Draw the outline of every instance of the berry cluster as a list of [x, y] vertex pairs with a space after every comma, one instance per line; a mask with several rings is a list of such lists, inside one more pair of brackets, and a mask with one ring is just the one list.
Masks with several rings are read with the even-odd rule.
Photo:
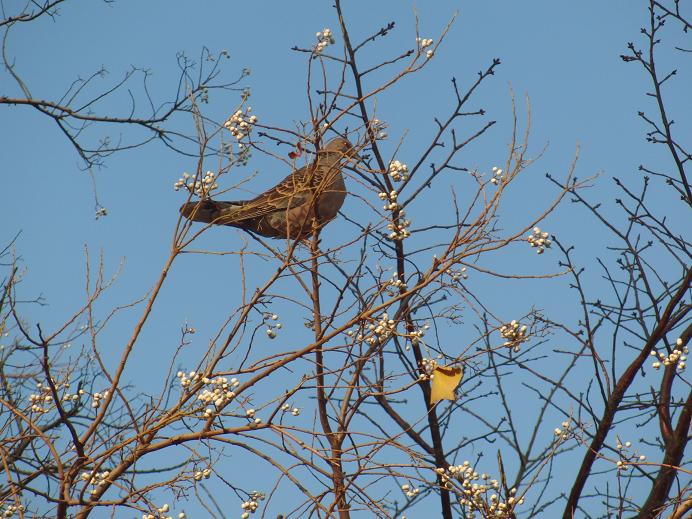
[[449, 269], [446, 270], [446, 275], [447, 273], [451, 277], [453, 281], [459, 281], [463, 279], [464, 280], [468, 279], [467, 268], [463, 267], [457, 270]]
[[288, 403], [284, 403], [280, 409], [284, 412], [290, 412], [293, 416], [297, 416], [300, 415], [300, 409], [296, 407], [291, 408], [291, 407]]
[[220, 408], [230, 401], [236, 396], [234, 391], [231, 390], [240, 384], [236, 378], [232, 378], [229, 382], [225, 377], [218, 377], [213, 380], [205, 377], [201, 381], [206, 385], [211, 386], [211, 389], [205, 389], [199, 394], [197, 398], [208, 405], [213, 403], [216, 408]]
[[[438, 364], [436, 360], [431, 358], [421, 358], [421, 373], [418, 377], [423, 380], [428, 380], [432, 378], [434, 371]], [[425, 334], [422, 332], [421, 336]]]
[[372, 118], [369, 124], [370, 131], [373, 133], [375, 139], [380, 140], [384, 140], [389, 136], [385, 130], [388, 124], [382, 121], [377, 118]]
[[392, 180], [397, 182], [403, 180], [408, 180], [408, 165], [404, 164], [397, 160], [393, 160], [389, 165], [388, 172], [392, 179]]
[[571, 424], [569, 420], [567, 420], [562, 422], [561, 427], [554, 428], [554, 434], [557, 439], [563, 441], [567, 440], [569, 438], [571, 430]]
[[257, 116], [251, 115], [252, 107], [248, 106], [244, 111], [239, 109], [224, 123], [224, 127], [230, 131], [231, 135], [235, 137], [239, 141], [250, 134], [254, 126], [258, 120]]
[[282, 329], [282, 322], [277, 322], [278, 318], [279, 318], [277, 314], [266, 314], [265, 317], [265, 321], [267, 324], [266, 333], [269, 338], [272, 339], [276, 337], [279, 330]]
[[[429, 324], [424, 324], [422, 327], [412, 331], [410, 334], [411, 343], [414, 345], [418, 345], [422, 340], [426, 332], [429, 328]], [[433, 364], [431, 371], [433, 370], [435, 366]], [[426, 359], [423, 359], [424, 364]], [[407, 348], [408, 351], [408, 345]]]
[[201, 378], [201, 375], [193, 371], [192, 371], [187, 374], [179, 370], [176, 377], [180, 379], [180, 383], [183, 388], [188, 388], [192, 382], [195, 382]]
[[257, 510], [259, 506], [259, 502], [265, 499], [265, 494], [257, 491], [253, 491], [250, 495], [248, 500], [244, 501], [241, 505], [241, 507], [244, 511], [241, 516], [241, 519], [246, 519], [253, 513]]
[[505, 181], [506, 179], [505, 175], [503, 174], [503, 170], [495, 166], [492, 169], [493, 176], [490, 180], [491, 183], [495, 185]]
[[[418, 37], [417, 40], [418, 46], [421, 51], [424, 49], [433, 45], [433, 40], [428, 38], [424, 38]], [[431, 48], [430, 50], [426, 51], [426, 56], [429, 60], [433, 55], [434, 53], [432, 49]]]
[[657, 370], [663, 365], [666, 367], [670, 365], [676, 366], [678, 371], [684, 371], [689, 350], [687, 346], [683, 346], [683, 340], [679, 337], [676, 342], [676, 347], [670, 354], [666, 355], [664, 353], [660, 353], [655, 350], [651, 351], [650, 355], [659, 359], [652, 363], [652, 367]]
[[369, 344], [384, 343], [396, 330], [396, 326], [397, 324], [395, 320], [389, 318], [388, 314], [385, 311], [381, 316], [379, 320], [374, 323], [372, 323], [367, 327], [373, 334], [365, 341]]
[[397, 201], [398, 194], [396, 190], [392, 190], [390, 193], [380, 192], [378, 195], [380, 199], [387, 202], [383, 207], [384, 210], [388, 210], [392, 211], [397, 209], [399, 207]]
[[[169, 504], [165, 504], [160, 507], [156, 508], [156, 513], [150, 513], [142, 515], [142, 519], [172, 519], [172, 516], [166, 514], [169, 512], [170, 508]], [[178, 519], [185, 519], [186, 516], [184, 512], [178, 514]]]
[[82, 473], [80, 477], [82, 481], [86, 482], [86, 484], [95, 486], [90, 492], [93, 495], [97, 493], [97, 487], [105, 485], [107, 482], [111, 471], [105, 470], [97, 473], [93, 474], [93, 476], [91, 472], [86, 472]]
[[416, 487], [413, 487], [409, 484], [404, 484], [400, 486], [402, 490], [405, 493], [408, 498], [413, 498], [419, 494], [420, 490], [420, 489]]
[[92, 408], [97, 408], [101, 405], [101, 401], [107, 398], [109, 394], [109, 390], [106, 390], [102, 392], [97, 392], [93, 394], [93, 399], [91, 405]]
[[537, 253], [542, 254], [546, 248], [550, 248], [552, 241], [548, 239], [549, 233], [547, 232], [543, 232], [539, 227], [535, 227], [532, 234], [528, 236], [527, 240], [532, 247], [537, 248]]
[[620, 458], [616, 463], [617, 471], [627, 471], [629, 466], [646, 461], [646, 456], [638, 453], [632, 447], [632, 443], [629, 441], [622, 442], [618, 436], [616, 447]]
[[466, 508], [468, 518], [472, 519], [476, 517], [475, 513], [480, 512], [483, 517], [491, 517], [495, 519], [502, 519], [515, 517], [515, 507], [523, 504], [524, 500], [516, 497], [516, 488], [510, 489], [507, 497], [503, 499], [499, 493], [500, 485], [496, 479], [492, 479], [486, 474], [478, 474], [467, 460], [461, 464], [454, 466], [450, 466], [446, 469], [436, 467], [435, 472], [439, 475], [446, 487], [458, 495], [460, 504]]
[[331, 30], [332, 29], [326, 28], [322, 31], [316, 33], [316, 35], [318, 42], [315, 47], [314, 54], [320, 54], [327, 46], [336, 43]]
[[397, 294], [393, 289], [400, 289], [407, 290], [408, 286], [405, 282], [400, 279], [397, 274], [393, 274], [390, 280], [385, 281], [383, 285], [387, 287], [386, 294], [391, 297]]
[[262, 422], [261, 418], [255, 416], [256, 412], [257, 411], [253, 408], [248, 408], [246, 411], [246, 417], [250, 420], [250, 424], [254, 426], [258, 425]]
[[516, 320], [512, 320], [509, 324], [502, 325], [500, 328], [500, 334], [506, 341], [502, 344], [508, 348], [512, 348], [514, 352], [519, 352], [521, 343], [527, 340], [527, 325], [520, 325]]
[[202, 470], [195, 471], [193, 475], [193, 479], [196, 481], [200, 481], [203, 479], [209, 479], [211, 475], [211, 469], [207, 468], [206, 468]]
[[210, 171], [207, 171], [201, 180], [197, 180], [191, 179], [191, 175], [186, 172], [174, 183], [174, 190], [178, 192], [181, 188], [185, 188], [188, 192], [196, 194], [200, 197], [205, 198], [213, 191], [219, 187], [215, 180], [216, 174]]
[[21, 517], [24, 517], [25, 507], [22, 505], [9, 504], [4, 506], [6, 507], [0, 511], [0, 516], [4, 518], [10, 518], [17, 514]]
[[408, 228], [411, 224], [410, 220], [404, 219], [405, 213], [404, 209], [399, 209], [399, 205], [397, 201], [398, 194], [396, 190], [393, 190], [388, 193], [384, 192], [379, 193], [379, 198], [386, 202], [382, 209], [392, 212], [397, 211], [396, 216], [392, 215], [391, 222], [387, 224], [387, 229], [389, 230], [388, 239], [395, 241], [399, 241], [408, 238], [411, 234]]
[[[53, 402], [53, 397], [50, 385], [39, 382], [37, 386], [38, 393], [33, 393], [29, 395], [29, 402], [31, 405], [31, 411], [38, 413], [46, 413], [54, 407]], [[72, 394], [67, 391], [61, 396], [61, 401], [66, 402], [78, 400], [85, 392], [84, 390], [80, 389], [77, 393]], [[69, 382], [62, 384], [52, 380], [58, 392], [61, 388], [67, 390], [70, 386]]]

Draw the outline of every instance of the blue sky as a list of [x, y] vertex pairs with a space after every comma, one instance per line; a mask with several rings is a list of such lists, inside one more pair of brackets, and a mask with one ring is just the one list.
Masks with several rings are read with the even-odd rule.
[[[546, 150], [507, 202], [507, 224], [538, 214], [554, 195], [543, 174], [565, 175], [579, 143], [578, 178], [601, 174], [587, 195], [610, 205], [614, 196], [612, 176], [633, 177], [639, 164], [660, 160], [660, 152], [645, 143], [638, 110], [652, 108], [644, 93], [648, 85], [640, 67], [621, 61], [627, 42], [636, 40], [646, 15], [641, 3], [621, 0], [609, 2], [517, 1], [345, 2], [346, 17], [355, 41], [393, 20], [397, 25], [391, 36], [366, 57], [373, 63], [414, 44], [416, 11], [422, 36], [435, 38], [457, 11], [457, 20], [428, 68], [378, 100], [378, 115], [389, 124], [389, 151], [405, 133], [404, 155], [416, 156], [434, 126], [433, 117], [444, 115], [454, 101], [449, 79], [454, 75], [462, 87], [473, 83], [476, 74], [498, 56], [503, 63], [474, 99], [473, 107], [482, 107], [497, 124], [464, 154], [464, 165], [486, 171], [503, 161], [511, 130], [510, 87], [517, 96], [520, 118], [524, 120], [524, 96], [531, 98], [533, 154]], [[50, 119], [29, 108], [1, 106], [0, 167], [4, 175], [0, 245], [22, 231], [15, 247], [27, 269], [21, 291], [28, 298], [41, 294], [48, 306], [32, 309], [29, 318], [48, 329], [64, 320], [84, 299], [85, 246], [93, 259], [103, 253], [107, 276], [122, 268], [119, 278], [101, 304], [102, 311], [142, 296], [150, 289], [168, 253], [182, 197], [171, 188], [183, 171], [193, 171], [196, 163], [156, 143], [109, 157], [104, 167], [93, 171], [100, 201], [110, 214], [95, 220], [92, 184], [73, 148]], [[173, 95], [177, 84], [176, 52], [196, 58], [205, 46], [216, 53], [226, 48], [232, 57], [224, 64], [224, 78], [233, 79], [246, 67], [252, 72], [241, 84], [252, 89], [251, 106], [263, 123], [287, 128], [306, 120], [305, 55], [291, 51], [291, 46], [313, 46], [316, 31], [331, 27], [340, 43], [332, 2], [151, 1], [145, 2], [66, 2], [55, 19], [46, 18], [14, 28], [6, 45], [18, 71], [36, 98], [57, 99], [76, 77], [86, 77], [103, 65], [110, 72], [99, 85], [113, 84], [132, 66], [150, 69], [152, 98], [162, 100]], [[232, 308], [240, 286], [236, 260], [231, 256], [188, 255], [178, 259], [149, 324], [127, 380], [148, 392], [157, 386], [147, 375], [167, 354], [166, 345], [175, 344], [181, 327], [187, 320], [199, 330], [200, 348]], [[485, 280], [480, 287], [503, 315], [551, 306], [567, 320], [574, 307], [563, 299], [566, 280], [533, 284], [527, 301], [524, 285]], [[583, 214], [568, 204], [545, 222], [544, 227], [564, 241], [578, 244], [577, 257], [587, 264], [601, 251], [605, 238]], [[248, 187], [258, 193], [287, 174], [276, 161], [257, 155], [237, 178], [259, 171]], [[497, 257], [497, 265], [530, 273], [558, 270], [555, 256], [513, 251], [517, 258]], [[243, 243], [242, 234], [230, 228], [210, 229], [201, 239], [199, 247], [233, 252]], [[116, 320], [101, 347], [115, 357], [137, 312], [126, 312]], [[213, 95], [208, 112], [221, 121], [237, 106], [238, 94]], [[691, 99], [683, 94], [691, 79], [684, 75], [667, 90], [671, 103], [689, 111]], [[128, 96], [116, 96], [99, 104], [99, 111], [115, 115], [127, 110]], [[434, 217], [439, 198], [423, 199], [416, 213], [422, 222]], [[4, 74], [0, 76], [0, 95], [19, 96], [18, 87]], [[348, 230], [336, 221], [327, 228], [325, 240]], [[259, 263], [254, 267], [258, 285], [272, 266]], [[343, 209], [357, 216], [362, 207], [352, 196]], [[303, 325], [286, 307], [282, 319]], [[451, 338], [464, 331], [443, 330], [442, 338]], [[176, 124], [192, 129], [192, 120], [179, 119]], [[110, 135], [128, 137], [127, 131], [117, 128]], [[660, 67], [673, 66], [662, 57]]]
[[[418, 151], [435, 115], [443, 115], [453, 100], [449, 80], [454, 75], [465, 86], [496, 56], [504, 62], [479, 93], [476, 104], [499, 122], [486, 138], [472, 148], [467, 165], [487, 170], [503, 158], [510, 128], [510, 85], [517, 95], [521, 115], [524, 94], [530, 96], [533, 112], [532, 140], [536, 152], [548, 146], [533, 176], [566, 171], [578, 142], [582, 146], [577, 175], [627, 175], [653, 150], [643, 147], [642, 128], [635, 112], [642, 107], [642, 72], [618, 59], [628, 41], [637, 36], [642, 11], [631, 2], [590, 3], [436, 2], [413, 6], [400, 2], [354, 3], [345, 10], [356, 37], [368, 34], [393, 19], [398, 24], [390, 39], [373, 56], [409, 45], [414, 31], [414, 8], [419, 13], [422, 35], [436, 35], [458, 10], [457, 21], [429, 69], [377, 102], [395, 137], [407, 132], [407, 145]], [[304, 56], [290, 51], [293, 45], [311, 46], [315, 31], [336, 24], [329, 3], [249, 3], [205, 2], [201, 10], [182, 3], [145, 2], [89, 3], [65, 4], [55, 21], [46, 18], [13, 31], [8, 45], [16, 66], [35, 97], [52, 99], [65, 90], [77, 76], [85, 78], [103, 65], [110, 73], [101, 84], [108, 85], [120, 79], [131, 66], [150, 69], [152, 98], [160, 101], [171, 97], [177, 81], [176, 53], [184, 52], [195, 59], [205, 45], [213, 51], [228, 49], [232, 58], [226, 65], [227, 78], [235, 78], [245, 66], [253, 72], [244, 83], [252, 89], [252, 106], [264, 122], [286, 127], [305, 119]], [[113, 157], [95, 174], [100, 201], [111, 215], [95, 222], [91, 181], [80, 170], [80, 160], [52, 121], [27, 108], [19, 107], [3, 111], [4, 127], [11, 128], [2, 145], [3, 169], [11, 174], [13, 195], [1, 207], [10, 235], [22, 229], [21, 252], [32, 271], [25, 284], [34, 283], [48, 299], [73, 297], [63, 281], [79, 279], [83, 272], [83, 244], [88, 244], [93, 254], [102, 248], [111, 269], [124, 257], [127, 263], [120, 286], [127, 295], [129, 286], [147, 286], [166, 249], [181, 196], [169, 188], [184, 170], [191, 170], [195, 164], [157, 144]], [[220, 119], [236, 105], [231, 96], [213, 105], [212, 114]], [[108, 114], [127, 111], [127, 97], [101, 107]], [[209, 232], [213, 240], [237, 240], [226, 229]], [[254, 185], [257, 192], [272, 183], [260, 176]], [[559, 229], [578, 232], [567, 217]], [[248, 172], [262, 169], [263, 163], [249, 164]], [[4, 84], [14, 94], [17, 89], [5, 77]], [[116, 138], [122, 133], [118, 127], [109, 134]], [[282, 178], [282, 170], [269, 178]]]

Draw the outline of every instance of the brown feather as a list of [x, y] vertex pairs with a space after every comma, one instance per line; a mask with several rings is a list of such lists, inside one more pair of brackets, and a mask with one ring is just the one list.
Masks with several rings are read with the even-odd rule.
[[356, 154], [348, 139], [336, 138], [328, 142], [324, 148], [319, 151], [314, 162], [292, 172], [278, 184], [253, 199], [235, 202], [206, 200], [184, 204], [179, 211], [187, 218], [199, 222], [239, 227], [267, 237], [298, 239], [308, 235], [312, 228], [312, 218], [316, 219], [319, 226], [323, 226], [335, 217], [342, 205], [346, 195], [346, 191], [341, 170], [344, 164]]

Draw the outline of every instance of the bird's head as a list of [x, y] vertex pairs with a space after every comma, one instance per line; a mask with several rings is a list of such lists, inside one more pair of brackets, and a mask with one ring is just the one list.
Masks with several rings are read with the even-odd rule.
[[349, 140], [342, 137], [336, 137], [327, 142], [322, 151], [328, 153], [334, 153], [344, 157], [352, 158], [358, 161], [362, 160]]
[[327, 142], [324, 148], [325, 151], [331, 151], [340, 152], [345, 154], [354, 148], [350, 141], [342, 137], [336, 137]]

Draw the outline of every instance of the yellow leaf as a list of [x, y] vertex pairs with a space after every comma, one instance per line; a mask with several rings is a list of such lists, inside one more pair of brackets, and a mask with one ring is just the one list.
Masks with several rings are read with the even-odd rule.
[[440, 400], [445, 399], [455, 401], [455, 390], [461, 380], [463, 373], [463, 367], [440, 366], [436, 366], [433, 372], [431, 387], [430, 403], [433, 405]]

